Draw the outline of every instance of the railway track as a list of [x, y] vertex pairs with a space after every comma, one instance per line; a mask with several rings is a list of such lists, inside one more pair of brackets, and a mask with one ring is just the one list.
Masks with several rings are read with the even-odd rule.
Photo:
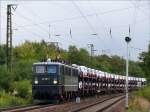
[[30, 111], [36, 109], [45, 108], [46, 107], [53, 106], [53, 104], [48, 104], [44, 105], [34, 105], [20, 106], [13, 107], [2, 109], [0, 109], [0, 112], [23, 112]]
[[123, 95], [118, 95], [120, 96], [115, 96], [101, 100], [96, 102], [92, 104], [87, 105], [85, 106], [72, 111], [73, 112], [103, 112], [118, 102], [124, 99], [125, 96]]
[[[102, 112], [107, 109], [111, 106], [119, 101], [124, 98], [124, 95], [119, 95], [121, 94], [113, 96], [108, 97], [108, 95], [106, 98], [106, 96], [101, 99], [96, 101], [96, 102], [88, 104], [89, 105], [85, 105], [80, 107], [79, 106], [73, 109], [74, 110], [68, 110], [71, 112]], [[3, 109], [0, 109], [0, 112], [22, 112], [35, 111], [37, 109], [41, 109], [45, 110], [43, 112], [47, 110], [46, 108], [48, 107], [48, 110], [50, 110], [54, 107], [53, 106], [55, 107], [56, 106], [61, 109], [62, 107], [57, 105], [51, 104], [48, 104], [44, 105], [34, 105], [20, 106]]]

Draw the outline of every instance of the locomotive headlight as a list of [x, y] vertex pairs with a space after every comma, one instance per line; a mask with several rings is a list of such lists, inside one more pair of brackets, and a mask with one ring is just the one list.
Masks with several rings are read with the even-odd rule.
[[53, 80], [53, 84], [57, 84], [58, 81], [55, 79]]
[[35, 78], [34, 83], [37, 84], [38, 84], [38, 80], [39, 79]]
[[38, 81], [36, 80], [33, 82], [36, 84], [38, 84]]

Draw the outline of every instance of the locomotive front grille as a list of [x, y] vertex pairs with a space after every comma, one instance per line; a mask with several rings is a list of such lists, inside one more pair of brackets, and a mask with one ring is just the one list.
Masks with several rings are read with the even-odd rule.
[[59, 96], [61, 93], [61, 84], [60, 86], [56, 85], [58, 86], [54, 85], [33, 85], [32, 88], [33, 92], [32, 90], [33, 96], [33, 98], [36, 99], [53, 99], [55, 95], [56, 96]]

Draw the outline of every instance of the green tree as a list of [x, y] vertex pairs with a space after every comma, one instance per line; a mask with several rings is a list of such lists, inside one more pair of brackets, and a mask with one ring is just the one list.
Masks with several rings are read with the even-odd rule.
[[13, 78], [14, 75], [13, 72], [11, 72], [7, 71], [7, 70], [5, 66], [0, 66], [0, 89], [3, 89], [7, 91], [7, 93], [10, 89], [11, 85], [14, 80], [14, 76]]
[[30, 81], [26, 80], [21, 80], [23, 81], [18, 81], [13, 83], [13, 88], [16, 93], [16, 95], [23, 98], [27, 98], [31, 96], [31, 85]]
[[78, 52], [78, 60], [77, 60], [79, 64], [79, 65], [83, 65], [87, 66], [89, 62], [89, 54], [87, 50], [82, 48], [80, 48], [80, 50]]
[[142, 69], [139, 64], [139, 62], [130, 61], [129, 70], [129, 74], [133, 76], [144, 77], [144, 73]]
[[79, 64], [78, 58], [79, 54], [79, 53], [78, 49], [74, 46], [69, 46], [68, 56], [68, 60], [70, 63]]
[[28, 41], [26, 41], [26, 42], [21, 45], [22, 46], [17, 46], [14, 50], [14, 55], [16, 58], [17, 59], [26, 59], [26, 60], [35, 58], [35, 54], [36, 54], [34, 49], [32, 43], [31, 43]]
[[122, 75], [126, 74], [125, 73], [125, 60], [122, 58], [116, 55], [112, 56], [111, 57], [110, 63], [112, 67], [111, 69], [111, 72], [114, 73]]
[[0, 65], [4, 64], [6, 59], [6, 54], [5, 51], [6, 53], [6, 49], [5, 45], [1, 45], [0, 48]]
[[140, 55], [140, 60], [142, 61], [140, 65], [144, 72], [146, 77], [148, 78], [148, 81], [150, 81], [150, 46], [149, 44], [148, 51], [146, 52], [142, 52]]
[[35, 61], [36, 63], [36, 60], [31, 59], [29, 60], [20, 60], [15, 63], [15, 67], [13, 69], [15, 81], [23, 80], [26, 79], [31, 80], [32, 78], [32, 65]]
[[107, 72], [111, 72], [112, 67], [110, 63], [111, 58], [108, 56], [104, 54], [105, 55], [100, 55], [96, 57], [95, 58], [94, 66], [96, 63], [96, 68], [103, 71]]

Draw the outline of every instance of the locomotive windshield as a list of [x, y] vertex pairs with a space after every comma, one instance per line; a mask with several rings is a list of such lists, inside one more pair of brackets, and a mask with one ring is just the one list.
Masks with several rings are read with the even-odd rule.
[[39, 65], [35, 67], [36, 74], [37, 73], [45, 73], [45, 66]]
[[47, 68], [47, 72], [51, 74], [56, 74], [57, 72], [57, 67], [54, 65], [48, 65]]
[[34, 68], [34, 72], [37, 74], [45, 74], [46, 76], [46, 74], [50, 75], [54, 75], [57, 74], [58, 69], [57, 71], [58, 67], [57, 65], [36, 65]]

